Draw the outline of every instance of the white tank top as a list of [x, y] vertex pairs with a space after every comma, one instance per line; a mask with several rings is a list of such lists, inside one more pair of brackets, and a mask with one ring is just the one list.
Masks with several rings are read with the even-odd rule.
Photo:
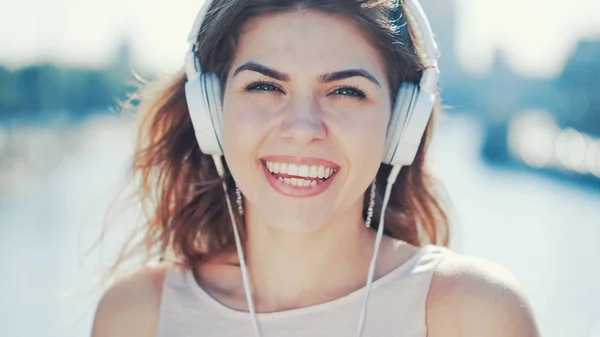
[[[423, 247], [405, 263], [373, 282], [369, 299], [367, 315], [362, 337], [426, 337], [426, 299], [436, 266], [449, 251], [442, 247], [430, 245]], [[199, 286], [190, 270], [178, 268], [169, 268], [164, 279], [157, 332], [156, 337], [253, 337], [253, 329], [250, 315], [246, 312], [235, 310], [220, 303]], [[353, 293], [332, 301], [308, 307], [272, 313], [258, 313], [258, 318], [263, 337], [308, 337], [355, 336], [365, 288], [361, 288]]]

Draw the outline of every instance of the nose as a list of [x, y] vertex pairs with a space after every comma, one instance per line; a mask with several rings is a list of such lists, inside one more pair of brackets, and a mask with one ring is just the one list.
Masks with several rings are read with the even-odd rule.
[[283, 139], [304, 145], [316, 140], [320, 140], [325, 138], [327, 133], [326, 128], [321, 118], [320, 108], [316, 99], [304, 96], [305, 97], [299, 97], [289, 103], [284, 120], [281, 125], [281, 136]]

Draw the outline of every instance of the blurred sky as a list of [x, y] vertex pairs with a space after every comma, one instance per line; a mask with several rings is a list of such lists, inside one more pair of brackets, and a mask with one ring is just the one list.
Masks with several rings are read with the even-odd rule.
[[[186, 46], [186, 35], [203, 0], [156, 1], [152, 0], [1, 0], [0, 9], [0, 63], [13, 67], [39, 62], [48, 62], [81, 66], [101, 66], [107, 63], [114, 54], [117, 43], [125, 36], [129, 36], [133, 44], [133, 54], [137, 67], [168, 72], [177, 69], [181, 66]], [[557, 73], [579, 39], [600, 39], [600, 0], [572, 0], [567, 2], [555, 0], [456, 0], [458, 12], [457, 45], [460, 62], [470, 71], [483, 71], [489, 66], [494, 48], [502, 48], [508, 57], [510, 66], [525, 75], [541, 77], [551, 77]]]

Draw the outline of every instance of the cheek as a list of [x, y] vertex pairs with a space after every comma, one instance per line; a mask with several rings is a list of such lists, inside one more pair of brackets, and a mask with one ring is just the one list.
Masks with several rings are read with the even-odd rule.
[[349, 160], [354, 168], [358, 167], [361, 168], [373, 166], [379, 167], [382, 158], [385, 140], [385, 135], [387, 127], [387, 120], [384, 115], [375, 113], [370, 115], [371, 117], [362, 118], [343, 125], [338, 131], [340, 145], [344, 148]]
[[254, 107], [234, 100], [224, 106], [223, 127], [223, 146], [226, 159], [231, 165], [230, 169], [234, 170], [235, 166], [247, 164], [249, 160], [254, 160], [256, 155], [256, 151], [264, 138], [268, 125], [267, 117]]

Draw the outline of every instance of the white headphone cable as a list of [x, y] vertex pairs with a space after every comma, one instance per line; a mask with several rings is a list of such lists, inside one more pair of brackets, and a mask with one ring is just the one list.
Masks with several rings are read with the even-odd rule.
[[[254, 330], [256, 337], [260, 337], [262, 336], [258, 322], [251, 291], [250, 284], [241, 243], [236, 222], [234, 216], [225, 180], [223, 180], [222, 185], [224, 192], [229, 214], [231, 219], [239, 262], [240, 266], [245, 293], [249, 312], [251, 317]], [[223, 178], [224, 176], [224, 170], [220, 155], [212, 155], [213, 159], [219, 175]]]
[[363, 303], [361, 309], [357, 331], [357, 336], [360, 337], [363, 329], [366, 318], [368, 299], [374, 276], [375, 269], [379, 248], [382, 241], [385, 217], [385, 212], [391, 193], [391, 189], [402, 167], [403, 166], [393, 166], [391, 171], [388, 177], [384, 196], [380, 218], [380, 222], [378, 226], [375, 242], [374, 251], [368, 272], [367, 281]]

